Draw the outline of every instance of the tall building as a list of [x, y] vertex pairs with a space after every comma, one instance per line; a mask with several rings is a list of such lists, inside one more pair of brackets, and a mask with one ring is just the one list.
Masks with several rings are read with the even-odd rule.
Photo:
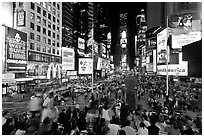
[[[62, 20], [61, 22], [62, 14], [62, 4], [59, 2], [16, 2], [14, 8], [14, 28], [23, 32], [27, 33], [27, 39], [28, 57], [27, 72], [26, 72], [28, 76], [33, 78], [35, 83], [50, 82], [54, 79], [61, 79], [61, 61], [62, 29]], [[18, 18], [22, 18], [23, 15], [24, 22]], [[19, 17], [19, 13], [25, 13], [20, 15]]]

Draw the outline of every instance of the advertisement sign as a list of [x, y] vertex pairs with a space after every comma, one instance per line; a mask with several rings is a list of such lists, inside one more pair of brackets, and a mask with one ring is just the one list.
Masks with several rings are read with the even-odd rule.
[[7, 70], [10, 71], [26, 71], [27, 61], [27, 34], [23, 32], [8, 27], [7, 42]]
[[[179, 76], [188, 76], [188, 67], [187, 63], [185, 64], [180, 65], [182, 64], [180, 64], [168, 65], [168, 75]], [[157, 74], [160, 75], [167, 75], [167, 66], [165, 65], [160, 65], [158, 66], [157, 67]]]
[[85, 40], [81, 38], [78, 38], [78, 49], [83, 50], [84, 52], [85, 48]]
[[92, 74], [93, 70], [93, 59], [89, 58], [79, 58], [79, 74]]
[[151, 38], [153, 39], [149, 39], [148, 41], [147, 52], [149, 50], [156, 49], [157, 45], [157, 39], [155, 38]]
[[156, 62], [157, 58], [157, 54], [156, 50], [157, 49], [153, 50], [153, 72], [156, 72], [157, 70], [157, 62], [156, 64], [157, 60]]
[[177, 49], [181, 49], [183, 45], [184, 46], [194, 42], [201, 40], [202, 35], [201, 32], [191, 32], [187, 34], [176, 35], [172, 35], [172, 48]]
[[17, 25], [18, 27], [22, 27], [25, 26], [25, 14], [26, 16], [25, 11], [18, 11], [17, 14]]
[[167, 28], [164, 29], [164, 30], [157, 34], [157, 64], [159, 64], [166, 63], [167, 59]]
[[67, 71], [66, 75], [67, 73], [67, 76], [76, 76], [77, 75], [77, 71]]
[[75, 68], [75, 54], [74, 49], [70, 48], [62, 47], [62, 70], [74, 70]]

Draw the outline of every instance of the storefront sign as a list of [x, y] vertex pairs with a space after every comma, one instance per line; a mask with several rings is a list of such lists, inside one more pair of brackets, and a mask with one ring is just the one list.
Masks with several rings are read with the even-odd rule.
[[201, 32], [192, 32], [188, 34], [174, 35], [172, 35], [172, 48], [175, 49], [181, 49], [183, 45], [184, 46], [194, 42], [201, 40], [202, 35]]
[[7, 44], [7, 70], [10, 71], [26, 71], [27, 61], [27, 34], [23, 32], [8, 27]]
[[167, 61], [167, 28], [165, 29], [159, 33], [157, 35], [157, 64], [166, 63]]
[[[168, 65], [168, 75], [179, 76], [188, 76], [188, 67], [187, 63], [184, 65], [179, 65], [181, 64], [175, 65]], [[157, 74], [160, 75], [167, 75], [167, 66], [165, 65], [158, 65], [157, 68]]]
[[62, 47], [62, 70], [74, 70], [75, 66], [75, 54], [74, 49], [70, 48]]
[[67, 71], [67, 76], [76, 76], [77, 75], [77, 71]]
[[90, 58], [79, 58], [79, 74], [92, 74], [93, 70], [93, 60]]

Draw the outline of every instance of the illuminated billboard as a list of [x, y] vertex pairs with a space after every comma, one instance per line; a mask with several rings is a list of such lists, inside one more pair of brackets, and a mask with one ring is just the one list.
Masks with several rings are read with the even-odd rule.
[[62, 70], [74, 70], [75, 68], [75, 54], [74, 49], [70, 48], [62, 47]]
[[7, 45], [7, 71], [26, 71], [27, 61], [27, 34], [25, 33], [12, 28], [8, 27], [8, 33], [6, 37]]
[[89, 58], [79, 58], [79, 74], [92, 74], [93, 70], [93, 59]]

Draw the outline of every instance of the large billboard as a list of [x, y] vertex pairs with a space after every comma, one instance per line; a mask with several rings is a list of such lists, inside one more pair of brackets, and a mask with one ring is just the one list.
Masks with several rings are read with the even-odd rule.
[[82, 74], [92, 74], [93, 70], [93, 59], [89, 58], [79, 58], [79, 72], [77, 73]]
[[[168, 75], [179, 76], [188, 76], [188, 66], [187, 61], [186, 63], [181, 65], [182, 64], [172, 64], [168, 65]], [[161, 65], [157, 66], [157, 74], [160, 75], [167, 75], [167, 65]]]
[[167, 36], [168, 38], [167, 33], [167, 28], [164, 29], [164, 30], [157, 34], [157, 64], [166, 64], [167, 60]]
[[75, 68], [75, 54], [74, 49], [70, 48], [62, 47], [62, 70], [74, 70]]
[[6, 37], [7, 55], [7, 71], [26, 71], [27, 61], [27, 34], [25, 33], [12, 28], [8, 27], [8, 32]]

